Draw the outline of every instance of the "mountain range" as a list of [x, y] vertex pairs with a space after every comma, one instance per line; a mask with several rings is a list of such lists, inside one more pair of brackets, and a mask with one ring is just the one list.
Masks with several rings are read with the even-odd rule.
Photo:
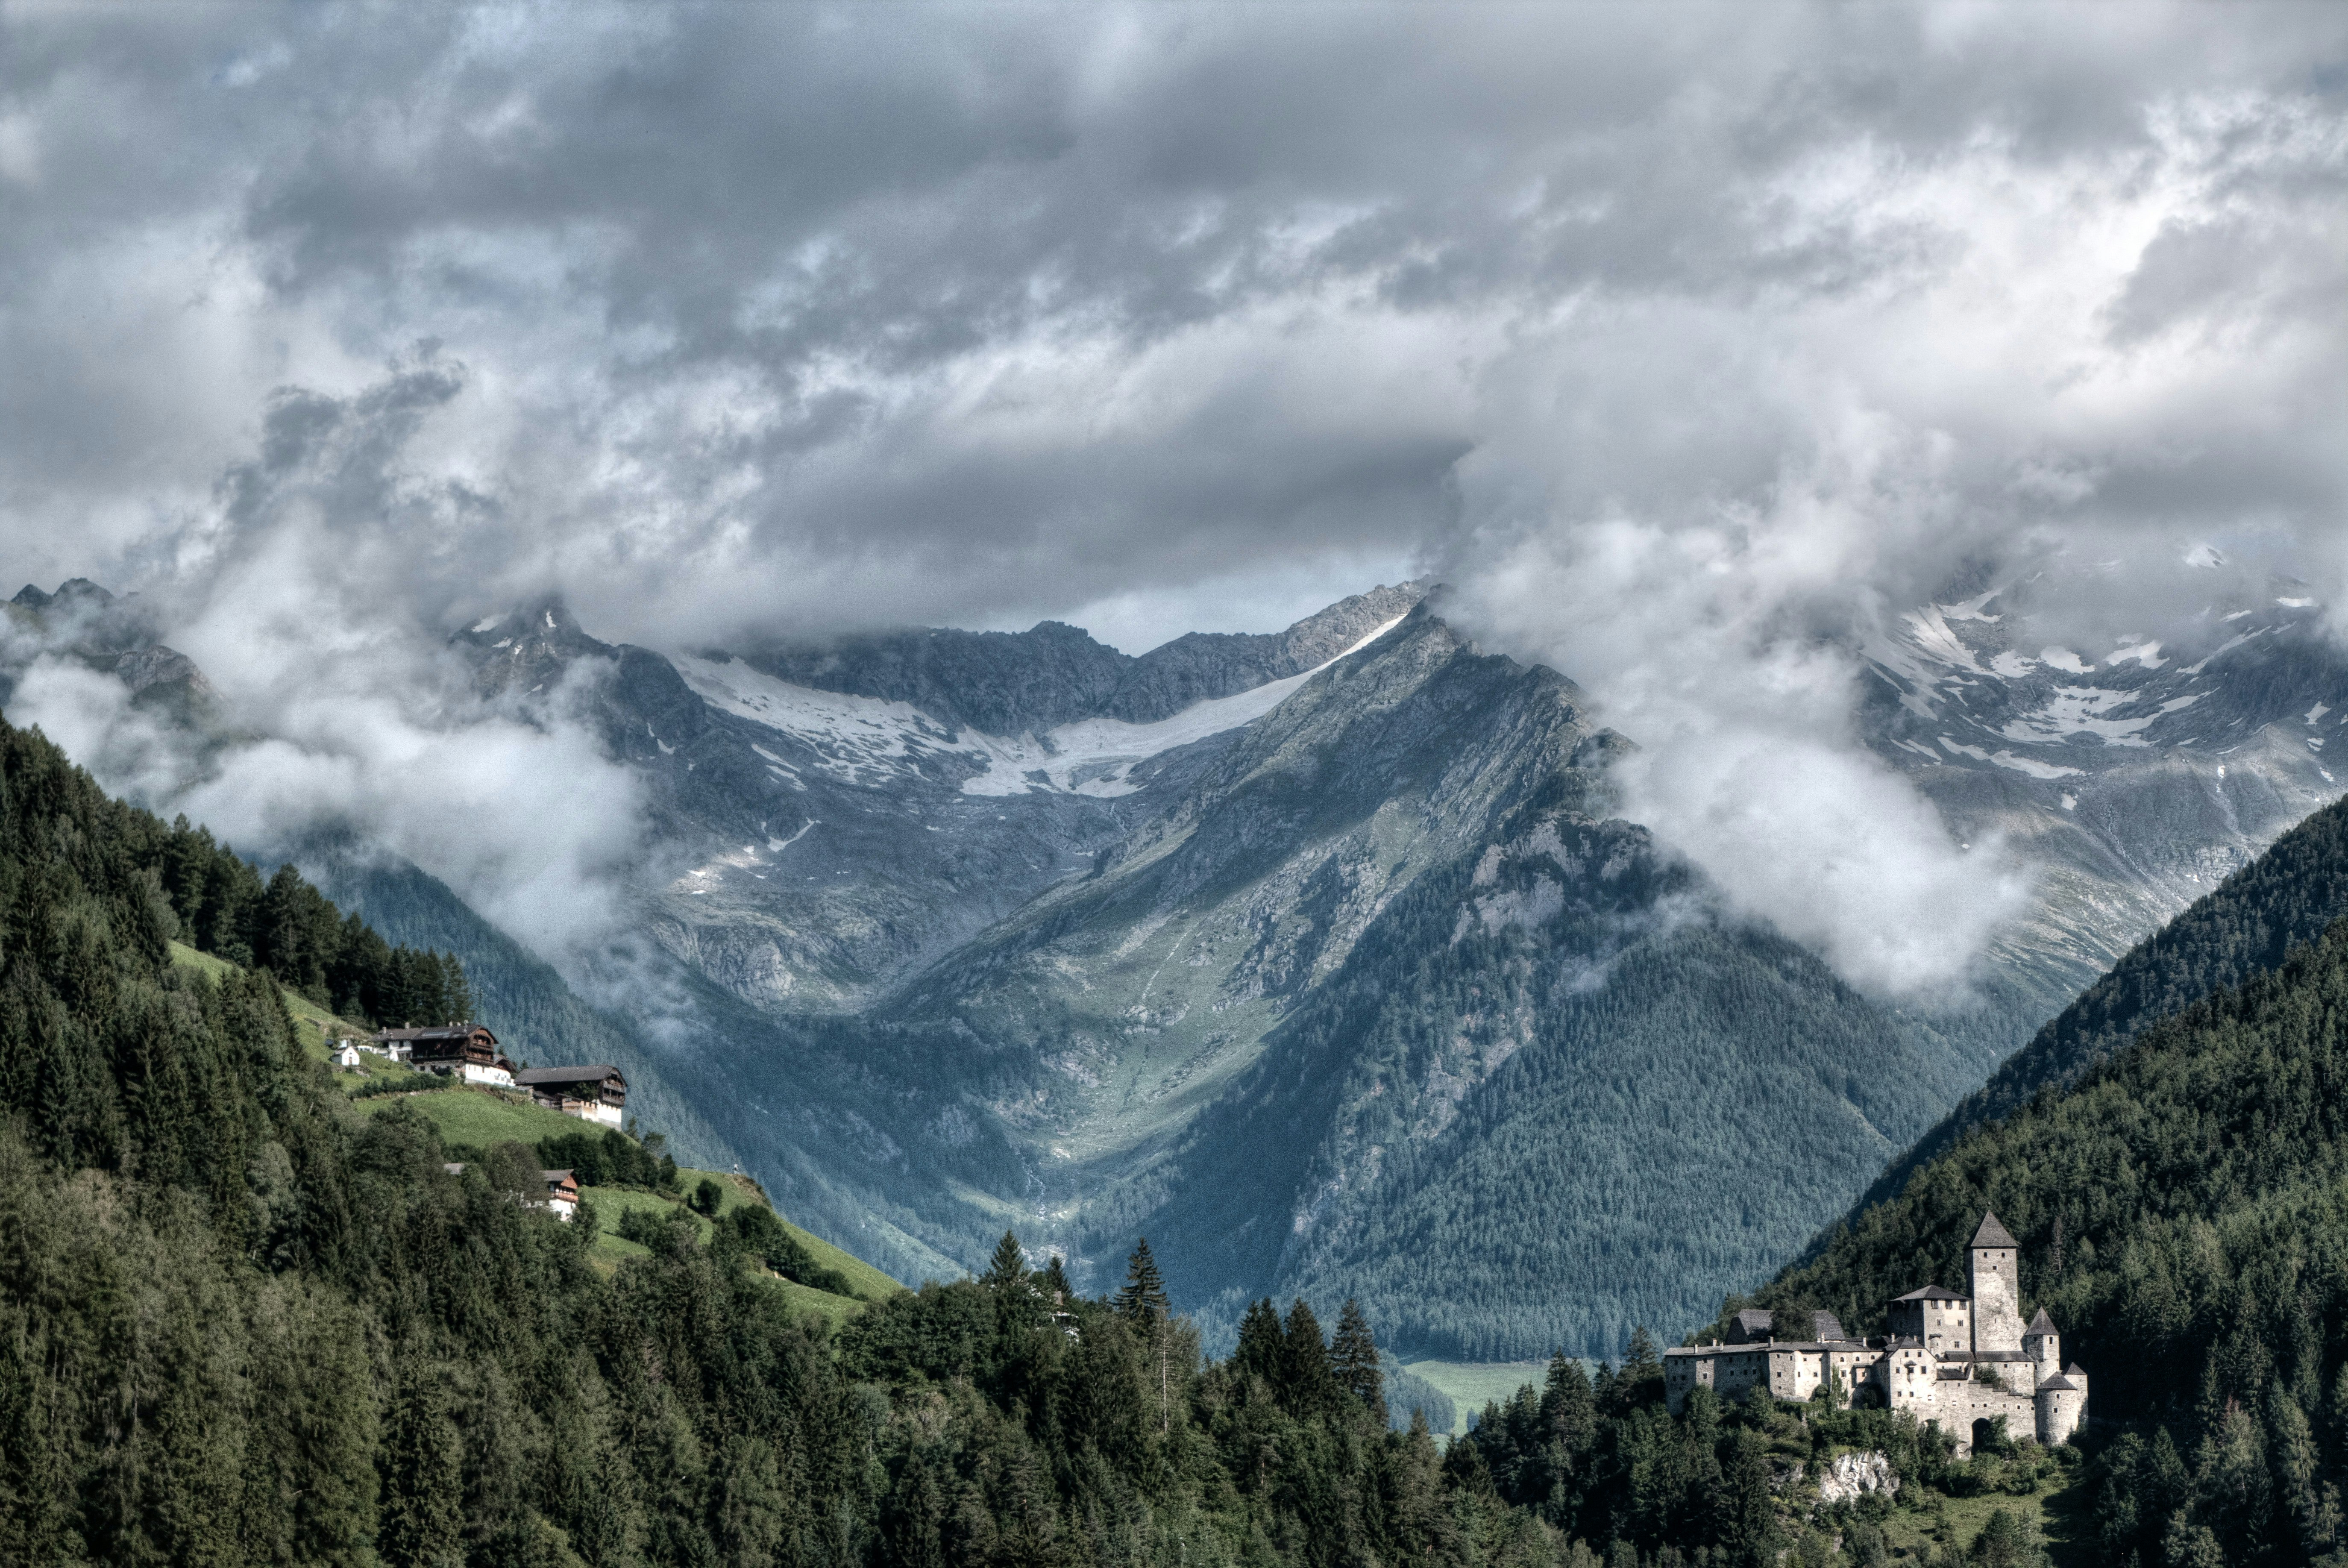
[[[1851, 639], [1868, 679], [1859, 737], [1934, 802], [1962, 841], [1997, 840], [2042, 869], [2029, 909], [1996, 936], [1966, 996], [1925, 1006], [1862, 995], [1803, 947], [1729, 905], [1703, 871], [1623, 815], [1608, 768], [1638, 740], [1609, 730], [1566, 676], [1481, 651], [1456, 631], [1426, 584], [1377, 588], [1270, 636], [1186, 636], [1137, 659], [1052, 622], [1021, 634], [935, 630], [661, 651], [600, 642], [553, 602], [483, 618], [453, 637], [480, 700], [543, 724], [585, 723], [643, 784], [647, 849], [631, 887], [632, 926], [589, 953], [527, 954], [439, 883], [346, 826], [272, 845], [393, 938], [459, 951], [538, 1060], [620, 1059], [703, 1164], [739, 1161], [797, 1217], [908, 1279], [977, 1268], [1004, 1228], [1065, 1257], [1081, 1284], [1147, 1233], [1211, 1332], [1258, 1294], [1360, 1300], [1404, 1351], [1477, 1359], [1619, 1349], [1632, 1326], [1703, 1320], [1725, 1293], [1766, 1276], [1953, 1112], [2047, 1020], [2134, 945], [2339, 791], [2322, 751], [2348, 711], [2348, 674], [2289, 584], [2259, 603], [2213, 607], [2207, 645], [2181, 656], [2143, 639], [2096, 653], [2039, 644], [2029, 583], [1972, 585]], [[129, 683], [179, 657], [134, 615], [75, 584], [13, 605], [5, 676], [61, 657]], [[218, 694], [187, 664], [171, 719], [215, 748], [244, 743]], [[2065, 1067], [2008, 1068], [2000, 1104]]]

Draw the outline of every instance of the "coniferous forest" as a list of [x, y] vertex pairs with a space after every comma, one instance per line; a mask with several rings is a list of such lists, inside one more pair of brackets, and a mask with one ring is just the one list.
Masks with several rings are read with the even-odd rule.
[[[645, 1231], [646, 1254], [606, 1275], [587, 1260], [592, 1225], [565, 1226], [514, 1200], [538, 1182], [536, 1150], [496, 1149], [450, 1176], [433, 1125], [407, 1105], [364, 1115], [300, 1052], [276, 981], [335, 986], [341, 955], [374, 949], [314, 894], [283, 878], [258, 898], [210, 895], [242, 885], [204, 841], [109, 799], [42, 738], [0, 729], [0, 1562], [557, 1565], [644, 1563], [1542, 1563], [1570, 1550], [1540, 1516], [1447, 1469], [1431, 1435], [1387, 1426], [1369, 1326], [1350, 1316], [1330, 1347], [1309, 1308], [1259, 1313], [1232, 1360], [1203, 1359], [1143, 1250], [1119, 1298], [1083, 1302], [1007, 1245], [989, 1276], [899, 1295], [838, 1332], [788, 1309], [766, 1280], [759, 1226], [721, 1225], [705, 1245], [682, 1224]], [[170, 960], [175, 929], [245, 965], [217, 984]], [[245, 911], [294, 911], [302, 937]]]
[[[287, 870], [267, 881], [203, 832], [113, 802], [37, 733], [0, 729], [0, 1562], [412, 1564], [1411, 1563], [1677, 1565], [2043, 1561], [2044, 1537], [2019, 1510], [1975, 1509], [1979, 1527], [1917, 1529], [1955, 1501], [2063, 1493], [2072, 1506], [2063, 1560], [2127, 1565], [2348, 1562], [2348, 922], [2261, 968], [2276, 915], [2256, 867], [2180, 921], [2193, 952], [2242, 953], [2241, 983], [2174, 1013], [2178, 981], [2130, 981], [2158, 1006], [2106, 1021], [2097, 1052], [2000, 1119], [1972, 1126], [1753, 1298], [1781, 1312], [1829, 1307], [1856, 1333], [1880, 1332], [1883, 1302], [1921, 1282], [1962, 1283], [1965, 1238], [1992, 1207], [2023, 1243], [2024, 1309], [2047, 1308], [2095, 1377], [2095, 1429], [2052, 1453], [2014, 1433], [1959, 1461], [1951, 1439], [1903, 1414], [1697, 1393], [1669, 1415], [1656, 1342], [1643, 1330], [1594, 1375], [1569, 1357], [1447, 1444], [1419, 1421], [1391, 1420], [1373, 1323], [1351, 1302], [1329, 1333], [1304, 1302], [1249, 1306], [1229, 1359], [1206, 1357], [1145, 1242], [1114, 1295], [1086, 1301], [1005, 1235], [986, 1274], [873, 1302], [836, 1328], [786, 1306], [770, 1275], [841, 1288], [765, 1210], [734, 1211], [705, 1233], [630, 1212], [624, 1232], [644, 1253], [611, 1269], [590, 1261], [595, 1224], [561, 1225], [520, 1201], [552, 1161], [616, 1182], [674, 1186], [675, 1168], [618, 1133], [453, 1152], [417, 1109], [354, 1103], [299, 1048], [280, 985], [379, 1017], [461, 1012], [467, 981], [451, 960], [389, 945]], [[1821, 1494], [1818, 1478], [1856, 1455], [1900, 1484]], [[175, 936], [232, 962], [217, 982], [170, 959]], [[2330, 845], [2330, 814], [2279, 853]]]
[[1883, 1301], [1922, 1282], [1962, 1282], [1965, 1240], [1982, 1208], [1993, 1208], [2020, 1243], [2025, 1305], [2044, 1307], [2063, 1329], [2065, 1356], [2093, 1372], [2091, 1462], [2083, 1481], [2092, 1511], [2093, 1560], [2117, 1565], [2348, 1562], [2342, 1499], [2348, 1489], [2348, 921], [2283, 962], [2146, 1030], [2064, 1090], [2045, 1089], [2004, 1119], [1977, 1129], [1918, 1170], [1897, 1196], [1866, 1210], [1755, 1298], [1771, 1309], [1839, 1308], [1852, 1331], [1880, 1331]]

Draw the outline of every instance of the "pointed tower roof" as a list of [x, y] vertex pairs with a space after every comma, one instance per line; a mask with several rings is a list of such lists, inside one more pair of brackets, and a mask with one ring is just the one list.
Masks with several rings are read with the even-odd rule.
[[2058, 1332], [2045, 1311], [2042, 1306], [2025, 1329], [2025, 1334], [2053, 1334]]
[[2085, 1377], [2086, 1375], [2075, 1360], [2065, 1371], [2063, 1375], [2066, 1377]]
[[2019, 1245], [1993, 1212], [1985, 1212], [1983, 1219], [1971, 1243], [1972, 1249], [1994, 1248], [2013, 1249]]

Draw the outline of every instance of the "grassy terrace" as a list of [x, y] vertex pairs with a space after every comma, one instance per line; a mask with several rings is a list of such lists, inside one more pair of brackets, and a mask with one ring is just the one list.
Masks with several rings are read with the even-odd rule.
[[[448, 1088], [442, 1078], [369, 1055], [362, 1070], [337, 1075], [345, 1092], [363, 1087], [415, 1085], [415, 1093], [374, 1095], [353, 1102], [354, 1114], [371, 1115], [396, 1104], [409, 1105], [434, 1123], [445, 1143], [479, 1148], [510, 1140], [534, 1146], [540, 1140], [599, 1129], [532, 1102], [528, 1096], [479, 1087]], [[894, 1279], [869, 1264], [784, 1220], [783, 1224], [818, 1263], [847, 1276], [859, 1299], [853, 1301], [775, 1276], [772, 1284], [793, 1305], [819, 1313], [836, 1325], [859, 1310], [863, 1302], [878, 1301], [902, 1289]], [[582, 1195], [596, 1210], [602, 1227], [592, 1256], [608, 1271], [626, 1257], [646, 1255], [645, 1249], [615, 1234], [619, 1215], [631, 1209], [664, 1212], [678, 1206], [675, 1201], [643, 1190], [588, 1186]], [[307, 1055], [318, 1061], [328, 1059], [331, 1040], [366, 1036], [368, 1027], [340, 1017], [290, 989], [281, 991]], [[680, 1167], [679, 1181], [688, 1193], [705, 1178], [716, 1180], [721, 1189], [720, 1214], [747, 1203], [770, 1207], [761, 1189], [747, 1177]], [[175, 941], [171, 945], [174, 962], [217, 979], [234, 966]], [[708, 1220], [695, 1216], [705, 1242], [712, 1231]]]

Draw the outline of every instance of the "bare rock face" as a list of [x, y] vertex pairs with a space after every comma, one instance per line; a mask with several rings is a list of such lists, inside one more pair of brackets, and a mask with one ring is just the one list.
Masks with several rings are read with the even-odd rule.
[[1888, 1496], [1896, 1493], [1900, 1483], [1886, 1454], [1879, 1450], [1863, 1453], [1850, 1452], [1840, 1453], [1821, 1469], [1818, 1480], [1818, 1502], [1823, 1505], [1855, 1501], [1865, 1494], [1879, 1493]]
[[[1603, 727], [1565, 675], [1482, 653], [1449, 627], [1425, 583], [1356, 594], [1276, 634], [1187, 636], [1134, 657], [1056, 623], [1013, 634], [914, 628], [813, 645], [778, 635], [730, 648], [653, 649], [602, 643], [553, 601], [484, 618], [451, 638], [482, 696], [547, 723], [583, 723], [640, 778], [646, 813], [632, 929], [594, 979], [689, 1111], [803, 1218], [910, 1278], [976, 1266], [1006, 1224], [1098, 1286], [1142, 1233], [1210, 1329], [1256, 1295], [1362, 1301], [1391, 1346], [1470, 1360], [1620, 1352], [1633, 1328], [1695, 1322], [1786, 1260], [2116, 955], [2341, 790], [2325, 754], [2348, 717], [2348, 671], [2293, 597], [2233, 611], [2207, 651], [2043, 648], [2012, 593], [1922, 606], [1868, 637], [1860, 738], [1932, 800], [1964, 841], [1997, 835], [2044, 868], [2033, 907], [1996, 940], [1972, 1001], [1898, 1008], [1850, 990], [1813, 954], [1726, 910], [1704, 872], [1620, 813], [1608, 772], [1638, 741]], [[193, 726], [215, 695], [127, 601], [74, 583], [6, 606], [19, 651], [67, 649]]]

